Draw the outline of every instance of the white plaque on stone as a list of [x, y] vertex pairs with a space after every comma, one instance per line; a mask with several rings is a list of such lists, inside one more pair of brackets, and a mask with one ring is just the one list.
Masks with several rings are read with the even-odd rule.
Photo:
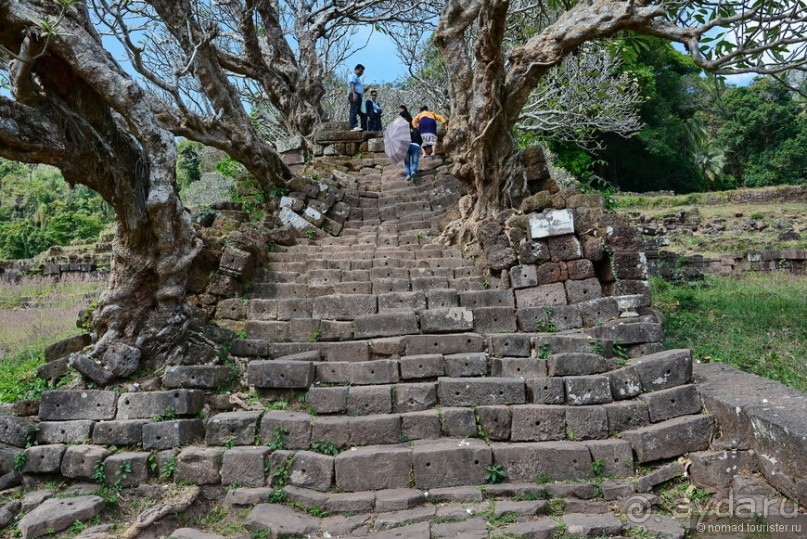
[[574, 234], [574, 219], [573, 212], [567, 209], [561, 210], [552, 210], [542, 214], [533, 213], [529, 215], [529, 225], [530, 239], [535, 240], [555, 236], [570, 234]]

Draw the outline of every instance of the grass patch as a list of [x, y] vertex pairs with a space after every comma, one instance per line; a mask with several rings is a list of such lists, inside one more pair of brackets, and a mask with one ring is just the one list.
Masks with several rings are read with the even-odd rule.
[[666, 348], [692, 348], [695, 360], [727, 363], [745, 371], [778, 381], [802, 391], [807, 391], [807, 371], [804, 367], [804, 359], [807, 355], [807, 278], [783, 273], [749, 274], [741, 278], [722, 278], [708, 275], [703, 283], [675, 285], [658, 278], [651, 279], [654, 305], [665, 317]]
[[[43, 352], [47, 346], [59, 340], [73, 336], [81, 332], [76, 327], [76, 318], [79, 311], [90, 302], [85, 295], [104, 289], [105, 283], [43, 283], [16, 285], [3, 285], [0, 289], [0, 402], [12, 402], [24, 398], [36, 398], [46, 386], [45, 382], [35, 377], [36, 368], [44, 363]], [[42, 301], [47, 307], [27, 308], [17, 308], [21, 298], [35, 298]]]

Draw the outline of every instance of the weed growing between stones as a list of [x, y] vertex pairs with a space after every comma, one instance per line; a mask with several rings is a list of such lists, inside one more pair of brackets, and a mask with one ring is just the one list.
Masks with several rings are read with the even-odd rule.
[[485, 467], [485, 479], [486, 483], [491, 484], [495, 484], [503, 482], [507, 478], [507, 474], [504, 470], [501, 464], [489, 466]]
[[153, 417], [153, 422], [161, 422], [173, 420], [177, 418], [176, 408], [169, 406], [165, 408], [164, 412]]
[[267, 445], [272, 451], [276, 451], [285, 449], [287, 444], [289, 440], [289, 430], [282, 426], [280, 426], [275, 429], [272, 439]]
[[340, 451], [338, 447], [334, 442], [322, 440], [318, 440], [311, 443], [311, 449], [312, 451], [331, 456], [339, 455]]
[[[555, 333], [559, 331], [553, 318], [554, 310], [552, 306], [545, 306], [545, 312], [546, 316], [545, 318], [537, 317], [535, 319], [535, 331], [546, 333]], [[545, 343], [548, 348], [549, 344]]]
[[177, 459], [176, 454], [172, 454], [165, 463], [163, 471], [161, 475], [162, 477], [167, 479], [173, 477], [176, 470], [177, 463]]
[[13, 461], [14, 470], [18, 471], [22, 471], [26, 464], [27, 459], [24, 451], [20, 451], [15, 454]]

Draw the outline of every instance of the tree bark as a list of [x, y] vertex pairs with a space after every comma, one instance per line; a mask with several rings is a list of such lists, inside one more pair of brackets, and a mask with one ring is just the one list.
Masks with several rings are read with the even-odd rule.
[[[93, 355], [118, 376], [126, 376], [138, 362], [122, 370], [105, 357], [112, 344], [123, 344], [137, 349], [142, 360], [155, 365], [175, 362], [185, 351], [189, 322], [189, 308], [184, 301], [189, 266], [202, 245], [176, 193], [174, 165], [177, 153], [173, 135], [159, 126], [147, 94], [133, 81], [103, 48], [84, 5], [59, 13], [58, 4], [44, 0], [27, 0], [0, 6], [0, 44], [9, 51], [20, 51], [10, 65], [13, 100], [1, 96], [0, 155], [12, 159], [49, 164], [59, 168], [70, 185], [81, 183], [97, 191], [115, 209], [117, 225], [109, 287], [102, 295], [93, 320], [96, 337]], [[59, 18], [59, 31], [48, 37], [30, 21]]]

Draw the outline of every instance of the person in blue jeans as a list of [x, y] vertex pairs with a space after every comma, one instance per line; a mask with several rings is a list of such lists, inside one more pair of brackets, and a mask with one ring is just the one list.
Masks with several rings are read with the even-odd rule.
[[362, 131], [366, 124], [365, 116], [361, 111], [363, 101], [364, 89], [360, 78], [366, 70], [362, 64], [357, 64], [354, 69], [354, 75], [350, 78], [349, 85], [349, 92], [348, 99], [350, 107], [349, 112], [349, 126], [352, 131]]
[[414, 128], [412, 128], [410, 123], [410, 136], [411, 140], [407, 154], [403, 162], [404, 170], [406, 175], [407, 181], [413, 181], [417, 180], [417, 174], [422, 142], [422, 138], [418, 130]]

